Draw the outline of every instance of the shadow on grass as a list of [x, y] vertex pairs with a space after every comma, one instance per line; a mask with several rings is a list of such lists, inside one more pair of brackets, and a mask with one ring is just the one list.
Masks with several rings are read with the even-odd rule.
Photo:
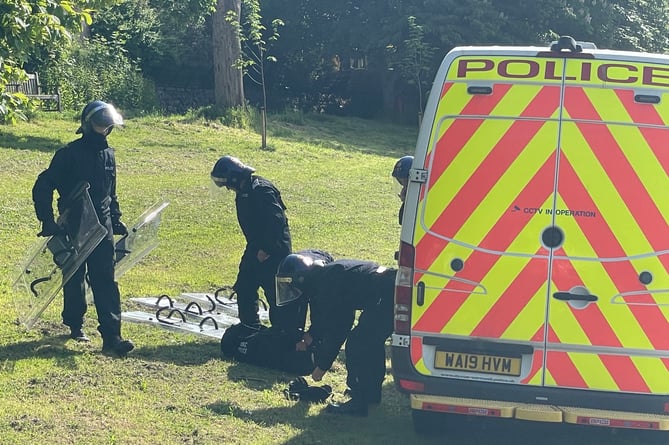
[[260, 391], [270, 389], [277, 383], [285, 384], [286, 388], [291, 379], [292, 380], [298, 376], [289, 374], [273, 369], [240, 362], [234, 360], [222, 359], [228, 364], [227, 369], [227, 376], [228, 380], [242, 383], [249, 389]]
[[19, 341], [15, 343], [0, 346], [0, 372], [12, 372], [15, 363], [21, 360], [38, 358], [47, 359], [55, 359], [58, 367], [69, 368], [76, 368], [74, 357], [82, 354], [82, 352], [70, 349], [65, 346], [69, 339], [65, 334], [61, 336], [45, 337], [36, 340], [26, 341]]
[[135, 358], [147, 361], [171, 363], [182, 366], [197, 366], [208, 362], [213, 358], [218, 358], [220, 355], [220, 345], [216, 342], [208, 342], [202, 343], [195, 342], [175, 345], [164, 345], [164, 344], [153, 346], [145, 345], [141, 345], [132, 353]]
[[[261, 425], [289, 424], [302, 431], [299, 435], [281, 443], [285, 445], [344, 443], [349, 442], [359, 444], [395, 443], [434, 444], [449, 443], [461, 445], [493, 444], [498, 445], [520, 445], [529, 442], [522, 438], [541, 438], [540, 442], [546, 445], [649, 445], [669, 445], [669, 432], [632, 430], [557, 423], [534, 422], [511, 419], [499, 419], [451, 414], [436, 414], [428, 419], [432, 424], [420, 434], [415, 432], [408, 396], [397, 391], [394, 383], [388, 377], [383, 386], [382, 403], [378, 406], [371, 405], [368, 418], [359, 418], [333, 415], [325, 412], [325, 404], [310, 404], [303, 402], [292, 402], [290, 407], [276, 407], [249, 411], [243, 409], [233, 401], [222, 401], [208, 408], [221, 415], [231, 415]], [[288, 381], [293, 377], [277, 372], [270, 373], [262, 368], [255, 368], [260, 377], [248, 373], [254, 369], [241, 363], [239, 369], [229, 370], [229, 379], [242, 374], [248, 387], [262, 391], [272, 388], [276, 382]], [[328, 400], [340, 402], [345, 400], [343, 395], [336, 393]], [[328, 431], [328, 437], [321, 436], [320, 431]], [[315, 415], [312, 406], [319, 410]], [[423, 418], [422, 427], [426, 426]]]
[[53, 152], [64, 145], [62, 140], [55, 138], [50, 138], [30, 136], [17, 136], [13, 134], [5, 132], [1, 132], [0, 135], [0, 146], [20, 150], [33, 150], [47, 152]]
[[217, 415], [234, 418], [253, 423], [264, 428], [272, 428], [276, 426], [288, 425], [299, 431], [297, 435], [276, 443], [287, 445], [310, 444], [339, 444], [344, 443], [367, 444], [443, 443], [442, 439], [434, 440], [420, 440], [411, 429], [410, 418], [406, 410], [399, 410], [394, 406], [383, 403], [379, 406], [371, 406], [368, 417], [354, 417], [331, 414], [324, 411], [328, 403], [308, 403], [301, 401], [289, 402], [290, 406], [263, 408], [250, 410], [242, 408], [236, 401], [223, 400], [205, 407]]
[[223, 416], [228, 416], [251, 421], [260, 425], [269, 426], [278, 424], [291, 423], [290, 419], [304, 419], [309, 409], [309, 405], [302, 403], [297, 403], [293, 406], [287, 407], [270, 408], [251, 411], [243, 409], [235, 402], [223, 401], [207, 405], [206, 408], [215, 414]]

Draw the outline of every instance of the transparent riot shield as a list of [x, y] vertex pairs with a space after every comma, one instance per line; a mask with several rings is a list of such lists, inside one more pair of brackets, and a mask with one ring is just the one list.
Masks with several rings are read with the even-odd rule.
[[133, 226], [129, 229], [128, 234], [119, 239], [115, 245], [116, 256], [115, 275], [116, 281], [134, 265], [142, 259], [158, 246], [158, 231], [161, 220], [162, 211], [168, 206], [169, 202], [165, 201], [161, 201], [148, 208], [138, 219]]
[[67, 198], [68, 208], [58, 217], [58, 224], [65, 229], [65, 233], [40, 240], [30, 249], [12, 286], [14, 299], [20, 322], [30, 329], [70, 278], [107, 234], [106, 228], [100, 224], [88, 191], [89, 184], [84, 183]]

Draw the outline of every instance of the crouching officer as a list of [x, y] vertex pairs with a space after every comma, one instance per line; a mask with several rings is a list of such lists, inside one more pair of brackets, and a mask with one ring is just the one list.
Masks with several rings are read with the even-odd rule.
[[88, 274], [99, 323], [98, 330], [103, 338], [103, 352], [123, 357], [134, 348], [133, 342], [121, 338], [121, 313], [119, 288], [115, 280], [115, 251], [113, 235], [125, 235], [129, 232], [121, 219], [121, 213], [116, 193], [116, 166], [114, 150], [107, 142], [107, 137], [115, 126], [123, 126], [123, 119], [113, 106], [101, 101], [94, 101], [84, 107], [81, 118], [81, 125], [75, 133], [82, 134], [81, 138], [72, 142], [56, 151], [47, 169], [40, 173], [32, 189], [35, 212], [42, 225], [42, 229], [38, 236], [49, 236], [61, 233], [63, 229], [56, 224], [52, 205], [54, 189], [59, 192], [58, 209], [61, 214], [66, 210], [66, 199], [82, 182], [90, 184], [89, 193], [101, 225], [107, 228], [107, 235], [88, 256], [85, 262], [64, 285], [63, 323], [70, 327], [70, 338], [80, 341], [90, 341], [82, 329], [87, 308], [85, 278]]
[[269, 180], [254, 174], [255, 169], [232, 156], [222, 156], [215, 164], [211, 172], [211, 180], [218, 189], [224, 187], [235, 192], [235, 202], [238, 222], [246, 240], [246, 246], [239, 265], [239, 271], [233, 288], [237, 295], [240, 322], [246, 325], [255, 326], [260, 324], [258, 312], [259, 306], [258, 290], [261, 286], [270, 307], [269, 312], [271, 325], [280, 329], [293, 329], [292, 313], [286, 315], [276, 306], [274, 278], [279, 262], [291, 252], [291, 238], [285, 206], [279, 190]]
[[[311, 327], [296, 346], [298, 350], [310, 348], [314, 350], [315, 367], [311, 377], [316, 381], [320, 381], [325, 373], [330, 369], [345, 341], [347, 381], [351, 398], [346, 403], [328, 405], [327, 412], [357, 416], [367, 416], [369, 403], [380, 403], [382, 386], [385, 375], [385, 341], [391, 335], [393, 327], [393, 300], [396, 269], [388, 269], [373, 262], [349, 259], [338, 260], [327, 264], [304, 255], [290, 254], [280, 264], [276, 275], [277, 293], [277, 304], [281, 306], [300, 299], [309, 300]], [[357, 310], [361, 311], [357, 325], [353, 327]]]

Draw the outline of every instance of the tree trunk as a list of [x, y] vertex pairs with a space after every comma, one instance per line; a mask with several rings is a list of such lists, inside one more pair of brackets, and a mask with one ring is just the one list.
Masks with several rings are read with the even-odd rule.
[[218, 0], [216, 11], [212, 17], [212, 35], [214, 75], [214, 90], [216, 106], [226, 108], [243, 105], [245, 101], [243, 86], [243, 74], [240, 68], [235, 68], [234, 64], [241, 56], [241, 45], [235, 24], [227, 22], [225, 18], [229, 11], [234, 12], [238, 22], [241, 11], [241, 0]]

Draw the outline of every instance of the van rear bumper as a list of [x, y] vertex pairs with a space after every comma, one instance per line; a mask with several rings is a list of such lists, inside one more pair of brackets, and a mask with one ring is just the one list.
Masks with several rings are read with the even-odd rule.
[[546, 423], [567, 423], [581, 425], [642, 430], [669, 431], [669, 415], [593, 409], [576, 407], [566, 407], [551, 405], [530, 404], [492, 400], [470, 399], [456, 397], [410, 394], [410, 401], [415, 420], [417, 413], [437, 413], [456, 414], [481, 417], [503, 418]]
[[[392, 370], [395, 384], [399, 391], [409, 394], [417, 394], [438, 396], [470, 398], [482, 400], [492, 400], [532, 404], [576, 407], [594, 409], [616, 410], [630, 412], [669, 415], [669, 395], [656, 395], [621, 393], [616, 393], [601, 391], [589, 391], [560, 388], [494, 383], [426, 376], [418, 373], [413, 366], [409, 354], [409, 348], [396, 346], [391, 346]], [[422, 391], [406, 389], [409, 387], [413, 388], [420, 387]]]

